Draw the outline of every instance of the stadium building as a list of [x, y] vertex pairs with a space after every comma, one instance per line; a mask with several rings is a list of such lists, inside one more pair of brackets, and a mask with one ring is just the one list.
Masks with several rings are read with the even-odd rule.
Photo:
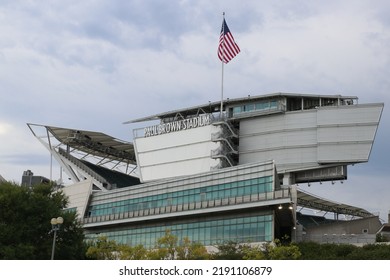
[[[103, 234], [119, 242], [133, 245], [142, 244], [149, 248], [169, 229], [180, 239], [186, 237], [210, 246], [229, 240], [239, 242], [266, 242], [288, 235], [294, 240], [312, 240], [323, 242], [369, 243], [375, 241], [375, 234], [382, 226], [377, 216], [361, 208], [327, 200], [301, 190], [299, 185], [327, 181], [332, 182], [347, 180], [347, 166], [368, 161], [380, 120], [384, 104], [358, 104], [358, 98], [354, 96], [276, 93], [262, 96], [249, 96], [180, 109], [129, 121], [124, 124], [144, 123], [144, 128], [133, 129], [133, 143], [128, 142], [97, 132], [34, 124], [27, 124], [33, 134], [50, 152], [73, 183], [62, 188], [70, 200], [68, 211], [76, 211], [82, 220], [87, 237], [96, 238], [97, 234]], [[314, 215], [311, 210], [321, 211], [322, 216]]]

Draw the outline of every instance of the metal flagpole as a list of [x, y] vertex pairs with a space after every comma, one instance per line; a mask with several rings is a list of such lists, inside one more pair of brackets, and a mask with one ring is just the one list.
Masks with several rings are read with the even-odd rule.
[[222, 122], [223, 114], [223, 91], [224, 73], [224, 65], [225, 53], [224, 55], [225, 49], [225, 43], [224, 28], [225, 12], [223, 12], [222, 30], [221, 31], [223, 37], [222, 40], [222, 60], [221, 58], [222, 68], [221, 85], [221, 96], [220, 113], [220, 118]]

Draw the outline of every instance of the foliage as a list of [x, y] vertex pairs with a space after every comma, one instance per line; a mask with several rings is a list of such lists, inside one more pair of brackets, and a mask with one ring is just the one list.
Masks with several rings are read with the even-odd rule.
[[180, 245], [177, 237], [172, 234], [170, 230], [166, 230], [165, 235], [161, 237], [157, 241], [156, 248], [150, 251], [148, 255], [149, 259], [166, 260], [180, 259], [183, 260], [195, 260], [208, 259], [209, 255], [205, 247], [199, 243], [191, 242], [188, 237], [184, 237]]
[[253, 246], [245, 245], [247, 246], [243, 246], [242, 250], [243, 254], [243, 260], [266, 260], [267, 258], [266, 254], [265, 253], [264, 246], [258, 245]]
[[376, 234], [376, 242], [389, 242], [388, 237], [381, 234], [382, 233], [377, 233], [379, 234]]
[[155, 252], [156, 259], [170, 260], [174, 260], [177, 252], [176, 248], [177, 250], [178, 244], [177, 246], [178, 238], [174, 235], [172, 234], [170, 230], [166, 230], [165, 235], [161, 237], [157, 240], [157, 248], [152, 252]]
[[348, 257], [352, 260], [390, 260], [390, 245], [386, 244], [367, 244], [353, 252]]
[[213, 259], [220, 260], [242, 260], [244, 257], [244, 245], [238, 243], [233, 241], [226, 241], [216, 246], [218, 250], [217, 252], [213, 254]]
[[297, 245], [290, 243], [289, 244], [283, 243], [283, 244], [277, 239], [276, 239], [273, 244], [267, 244], [266, 249], [267, 255], [269, 260], [296, 260], [300, 258], [301, 257], [301, 253], [299, 248]]
[[321, 244], [313, 242], [303, 242], [298, 244], [302, 254], [301, 259], [320, 260], [344, 260], [349, 259], [349, 254], [358, 249], [359, 248], [351, 244]]
[[0, 259], [50, 259], [53, 239], [53, 235], [50, 222], [51, 218], [61, 216], [64, 218], [64, 223], [57, 233], [56, 249], [55, 256], [56, 259], [83, 259], [85, 254], [85, 249], [83, 229], [77, 220], [76, 213], [63, 213], [62, 210], [67, 204], [67, 200], [65, 196], [61, 191], [53, 192], [52, 186], [45, 184], [35, 186], [31, 188], [22, 187], [14, 183], [8, 182], [0, 183]]
[[91, 259], [102, 260], [114, 260], [118, 259], [118, 256], [119, 246], [115, 241], [111, 240], [110, 240], [105, 236], [99, 236], [97, 240], [92, 244], [87, 248], [86, 254], [87, 258]]
[[206, 249], [202, 244], [190, 241], [189, 238], [184, 238], [180, 244], [177, 237], [168, 230], [156, 243], [156, 247], [151, 250], [147, 250], [141, 244], [134, 247], [126, 245], [118, 245], [114, 241], [110, 241], [105, 237], [99, 237], [98, 241], [91, 245], [87, 252], [87, 257], [95, 259], [111, 259], [134, 260], [165, 260], [169, 259], [188, 260], [213, 259], [222, 260], [326, 260], [386, 260], [390, 259], [390, 245], [386, 244], [372, 244], [359, 247], [349, 244], [322, 244], [311, 242], [292, 243], [282, 242], [277, 239], [273, 242], [260, 245], [239, 244], [233, 241], [229, 241], [222, 243], [217, 246], [218, 251], [212, 254], [208, 253]]
[[189, 238], [185, 237], [183, 240], [182, 245], [177, 248], [177, 259], [184, 260], [200, 260], [209, 259], [209, 255], [206, 248], [200, 243], [196, 242], [191, 242]]
[[138, 245], [133, 247], [125, 244], [117, 244], [114, 240], [110, 240], [105, 236], [99, 236], [95, 242], [90, 243], [88, 248], [86, 252], [86, 256], [88, 259], [101, 260], [143, 260], [148, 259], [148, 252], [142, 245]]
[[208, 259], [209, 255], [205, 247], [199, 243], [191, 242], [187, 237], [182, 240], [182, 244], [178, 244], [178, 238], [171, 233], [168, 229], [164, 235], [157, 240], [155, 249], [147, 250], [141, 245], [132, 246], [125, 244], [117, 244], [114, 240], [110, 240], [105, 236], [101, 236], [94, 242], [90, 244], [86, 254], [89, 259], [108, 260], [171, 260], [175, 259], [186, 260], [195, 260]]
[[374, 260], [390, 260], [390, 245], [386, 244], [370, 244], [360, 247], [350, 244], [321, 244], [313, 242], [304, 242], [297, 244], [301, 251], [302, 255], [300, 259], [309, 260]]
[[119, 258], [121, 260], [147, 260], [148, 258], [148, 250], [143, 247], [145, 246], [141, 245], [137, 245], [133, 247], [128, 245], [120, 245], [119, 248], [120, 255]]
[[224, 260], [291, 260], [295, 260], [300, 258], [301, 254], [298, 246], [294, 244], [278, 241], [280, 240], [275, 240], [274, 243], [269, 243], [261, 245], [257, 245], [239, 244], [235, 242], [231, 241], [224, 242], [224, 243], [217, 246], [218, 252], [213, 254], [213, 259]]

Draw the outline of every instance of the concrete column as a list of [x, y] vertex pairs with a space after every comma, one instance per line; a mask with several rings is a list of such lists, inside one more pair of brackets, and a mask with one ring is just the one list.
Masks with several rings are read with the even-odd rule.
[[289, 173], [284, 173], [283, 180], [283, 185], [290, 185], [294, 184], [293, 179], [293, 178], [292, 174], [288, 172]]

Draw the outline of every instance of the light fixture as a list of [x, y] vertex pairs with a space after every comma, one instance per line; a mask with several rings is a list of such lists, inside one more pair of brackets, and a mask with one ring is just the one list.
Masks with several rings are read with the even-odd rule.
[[283, 208], [282, 205], [279, 205], [278, 208], [280, 210]]
[[52, 252], [51, 256], [51, 260], [54, 260], [55, 245], [56, 241], [56, 236], [57, 232], [60, 228], [64, 221], [65, 220], [61, 217], [57, 217], [59, 218], [52, 218], [50, 222], [52, 226], [52, 232], [54, 232], [53, 239]]

